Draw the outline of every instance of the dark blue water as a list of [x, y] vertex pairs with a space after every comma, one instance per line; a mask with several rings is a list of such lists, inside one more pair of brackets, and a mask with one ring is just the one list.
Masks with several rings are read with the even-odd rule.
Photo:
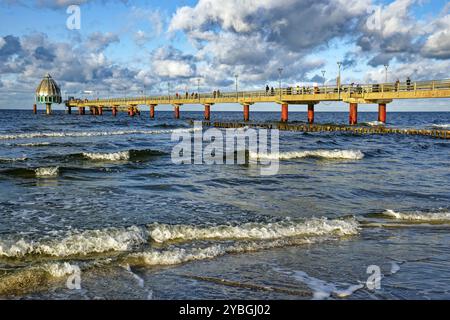
[[[280, 151], [282, 156], [277, 174], [270, 176], [260, 176], [260, 166], [255, 159], [245, 164], [223, 165], [174, 165], [170, 157], [176, 142], [170, 141], [173, 131], [192, 134], [188, 119], [202, 120], [202, 112], [182, 112], [182, 119], [174, 120], [171, 112], [156, 112], [156, 120], [150, 120], [147, 111], [132, 119], [122, 112], [116, 119], [107, 113], [103, 116], [82, 116], [57, 112], [50, 116], [23, 111], [0, 111], [0, 296], [21, 298], [118, 298], [157, 299], [202, 298], [247, 299], [307, 299], [314, 298], [347, 299], [426, 299], [449, 298], [450, 258], [449, 240], [450, 222], [450, 142], [424, 137], [393, 135], [356, 135], [348, 133], [314, 133], [280, 132]], [[398, 127], [449, 128], [450, 113], [388, 113], [388, 125]], [[315, 113], [318, 123], [348, 123], [348, 113]], [[377, 266], [382, 274], [380, 288], [372, 291], [366, 284], [369, 266]], [[212, 109], [212, 121], [241, 121], [242, 113], [216, 112]], [[253, 113], [251, 119], [258, 122], [279, 120], [279, 113]], [[66, 282], [73, 274], [80, 275], [81, 290], [67, 287]], [[376, 113], [359, 113], [359, 122], [369, 124], [377, 119]], [[291, 112], [289, 121], [305, 121], [306, 113]], [[219, 284], [211, 278], [228, 280], [227, 284]], [[238, 284], [252, 284], [251, 289]]]

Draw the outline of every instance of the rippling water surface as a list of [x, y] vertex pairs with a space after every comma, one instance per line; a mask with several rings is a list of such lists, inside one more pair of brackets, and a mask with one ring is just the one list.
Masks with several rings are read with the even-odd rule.
[[[202, 112], [182, 112], [182, 120], [174, 120], [170, 112], [157, 112], [155, 120], [150, 120], [147, 111], [132, 119], [122, 113], [115, 119], [109, 113], [101, 117], [70, 115], [57, 111], [53, 116], [33, 115], [28, 111], [0, 111], [0, 297], [15, 298], [98, 299], [102, 298], [173, 299], [190, 298], [261, 299], [425, 299], [450, 298], [450, 142], [424, 137], [392, 135], [357, 135], [346, 133], [314, 133], [280, 132], [280, 170], [276, 176], [260, 176], [258, 165], [174, 165], [170, 157], [174, 143], [170, 140], [172, 131], [188, 132], [192, 130], [187, 119], [202, 119]], [[388, 113], [389, 126], [447, 128], [450, 124], [450, 113]], [[378, 266], [382, 274], [380, 290], [369, 290], [366, 285], [368, 266]], [[346, 123], [348, 114], [344, 113], [316, 113], [316, 121], [324, 123]], [[81, 290], [70, 290], [65, 282], [79, 268], [81, 272]], [[241, 114], [212, 111], [212, 120], [241, 120]], [[251, 113], [253, 121], [273, 121], [279, 119], [279, 113]], [[369, 124], [376, 119], [376, 113], [359, 113], [360, 122]], [[290, 113], [290, 121], [304, 121], [306, 113]]]

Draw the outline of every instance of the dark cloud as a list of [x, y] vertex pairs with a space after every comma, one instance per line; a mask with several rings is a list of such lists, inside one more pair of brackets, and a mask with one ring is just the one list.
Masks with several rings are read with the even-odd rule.
[[37, 60], [42, 60], [46, 62], [52, 62], [55, 58], [56, 57], [54, 53], [50, 50], [44, 47], [37, 47], [34, 52], [34, 58], [39, 59]]
[[18, 55], [22, 53], [22, 49], [20, 41], [21, 40], [17, 37], [12, 35], [8, 35], [4, 37], [2, 42], [3, 44], [0, 48], [0, 57], [5, 58], [7, 58], [13, 55]]

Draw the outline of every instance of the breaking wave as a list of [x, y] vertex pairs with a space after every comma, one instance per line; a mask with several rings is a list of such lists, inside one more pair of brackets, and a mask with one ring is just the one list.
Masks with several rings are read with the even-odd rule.
[[12, 258], [23, 257], [29, 255], [41, 255], [59, 257], [65, 257], [78, 255], [82, 256], [95, 253], [102, 253], [110, 251], [124, 251], [129, 250], [134, 246], [143, 244], [147, 242], [147, 236], [145, 230], [136, 226], [128, 228], [112, 228], [101, 230], [89, 230], [81, 232], [73, 231], [59, 239], [41, 240], [27, 240], [23, 239], [17, 240], [0, 240], [0, 256]]
[[364, 153], [359, 150], [343, 150], [335, 149], [333, 150], [311, 150], [299, 151], [276, 153], [266, 154], [262, 154], [253, 152], [249, 152], [249, 157], [254, 159], [273, 160], [286, 160], [300, 158], [305, 158], [312, 157], [316, 158], [333, 159], [358, 160], [364, 159]]
[[59, 175], [59, 167], [40, 167], [42, 168], [37, 168], [35, 169], [35, 173], [36, 177], [54, 177]]
[[188, 132], [193, 132], [197, 130], [201, 130], [201, 128], [197, 129], [191, 128], [187, 129], [183, 128], [176, 128], [178, 129], [162, 130], [130, 130], [108, 131], [100, 132], [96, 131], [88, 132], [43, 132], [25, 133], [6, 135], [0, 135], [0, 140], [26, 139], [35, 138], [48, 138], [71, 137], [82, 137], [105, 136], [123, 135], [144, 134], [164, 134]]
[[433, 124], [432, 127], [436, 128], [449, 129], [450, 129], [450, 124]]
[[40, 265], [22, 268], [0, 277], [0, 295], [5, 296], [22, 294], [34, 290], [42, 290], [46, 285], [59, 278], [71, 275], [80, 270], [78, 266], [65, 262], [61, 263], [45, 263]]
[[401, 220], [415, 221], [430, 222], [434, 222], [445, 221], [450, 222], [450, 212], [446, 211], [436, 212], [421, 212], [419, 211], [406, 213], [402, 212], [397, 212], [393, 210], [387, 210], [382, 214], [394, 219]]
[[83, 156], [89, 159], [94, 160], [114, 161], [118, 161], [129, 160], [130, 156], [129, 152], [127, 151], [121, 151], [123, 152], [107, 153], [83, 153]]
[[363, 125], [370, 126], [385, 126], [385, 123], [384, 123], [380, 121], [371, 121], [367, 122], [364, 122]]
[[88, 152], [82, 153], [82, 157], [90, 160], [99, 161], [119, 161], [138, 160], [142, 160], [149, 157], [154, 156], [161, 156], [167, 154], [161, 151], [147, 149], [142, 150], [131, 150], [115, 152], [107, 153], [96, 153], [94, 152], [90, 153]]
[[30, 240], [22, 239], [0, 239], [0, 257], [18, 258], [30, 255], [40, 255], [58, 257], [83, 256], [114, 251], [120, 252], [129, 251], [137, 247], [149, 244], [153, 241], [159, 243], [171, 241], [184, 242], [207, 240], [251, 240], [255, 241], [266, 240], [284, 240], [302, 237], [337, 236], [356, 235], [359, 231], [359, 225], [355, 219], [337, 220], [331, 220], [323, 218], [313, 218], [313, 219], [297, 222], [288, 221], [272, 223], [248, 223], [236, 226], [221, 225], [208, 227], [204, 226], [176, 225], [161, 224], [157, 223], [146, 226], [133, 226], [126, 228], [108, 228], [100, 230], [73, 231], [51, 239]]
[[27, 160], [27, 157], [23, 156], [25, 157], [12, 158], [8, 158], [0, 157], [0, 162], [22, 162]]
[[358, 223], [354, 219], [340, 220], [331, 220], [323, 218], [312, 218], [312, 219], [299, 222], [289, 221], [285, 221], [270, 223], [247, 223], [236, 226], [230, 226], [226, 225], [209, 227], [204, 227], [185, 225], [179, 225], [157, 224], [149, 225], [149, 235], [155, 241], [161, 243], [176, 240], [181, 240], [185, 241], [214, 239], [219, 240], [231, 239], [252, 240], [265, 240], [301, 236], [319, 236], [335, 234], [343, 236], [357, 234], [359, 229]]

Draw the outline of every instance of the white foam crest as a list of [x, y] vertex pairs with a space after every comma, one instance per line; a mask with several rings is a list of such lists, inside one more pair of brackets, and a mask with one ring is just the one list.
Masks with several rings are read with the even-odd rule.
[[343, 150], [335, 149], [333, 150], [310, 150], [300, 151], [286, 152], [265, 154], [252, 152], [249, 152], [249, 157], [254, 159], [275, 160], [284, 160], [300, 158], [313, 157], [328, 159], [337, 159], [356, 160], [360, 160], [364, 158], [364, 154], [359, 150]]
[[432, 127], [441, 128], [445, 129], [450, 128], [450, 124], [433, 124]]
[[59, 167], [43, 167], [35, 169], [35, 173], [36, 177], [54, 177], [59, 175]]
[[11, 257], [22, 257], [28, 255], [44, 255], [60, 257], [64, 257], [78, 255], [86, 255], [94, 253], [102, 253], [112, 251], [125, 251], [129, 250], [133, 247], [147, 242], [147, 234], [145, 230], [136, 226], [126, 228], [112, 228], [100, 230], [90, 230], [82, 232], [73, 231], [61, 239], [57, 239], [36, 241], [21, 239], [17, 241], [11, 240], [0, 240], [0, 256]]
[[27, 159], [27, 157], [23, 156], [25, 157], [9, 158], [0, 157], [0, 162], [19, 162], [26, 161]]
[[286, 221], [271, 223], [250, 223], [234, 226], [223, 225], [219, 226], [206, 227], [187, 225], [176, 225], [160, 224], [156, 223], [148, 226], [149, 234], [154, 241], [161, 243], [173, 240], [182, 240], [187, 241], [191, 240], [212, 239], [224, 240], [225, 239], [264, 240], [277, 239], [289, 237], [308, 236], [319, 236], [336, 234], [344, 236], [357, 234], [359, 230], [359, 225], [355, 219], [337, 220], [331, 220], [324, 218], [314, 218], [308, 220], [296, 222], [290, 221]]
[[26, 139], [37, 138], [47, 138], [70, 137], [82, 137], [105, 136], [125, 135], [140, 134], [165, 134], [187, 132], [192, 132], [197, 131], [202, 129], [200, 128], [178, 128], [180, 129], [160, 130], [129, 130], [109, 131], [99, 132], [101, 131], [81, 132], [42, 132], [26, 133], [6, 135], [0, 135], [0, 140]]
[[23, 143], [17, 144], [14, 146], [23, 147], [33, 147], [48, 146], [52, 144], [49, 142], [37, 142], [35, 143]]
[[402, 212], [398, 212], [388, 209], [383, 214], [390, 217], [398, 220], [419, 221], [431, 221], [429, 222], [438, 221], [450, 221], [450, 212], [446, 211], [438, 212], [421, 212], [419, 211], [407, 213]]
[[371, 121], [363, 123], [369, 126], [383, 126], [386, 124], [380, 121]]
[[130, 152], [128, 151], [120, 151], [122, 152], [108, 153], [83, 153], [83, 157], [93, 160], [114, 161], [120, 161], [129, 160], [130, 156]]

